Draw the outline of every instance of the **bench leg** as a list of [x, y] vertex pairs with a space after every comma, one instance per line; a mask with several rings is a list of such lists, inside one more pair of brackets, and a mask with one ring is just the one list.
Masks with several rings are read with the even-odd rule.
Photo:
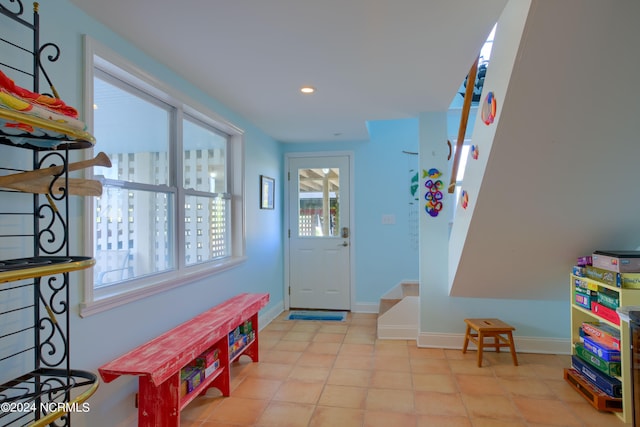
[[179, 372], [158, 386], [154, 385], [148, 376], [139, 376], [139, 382], [138, 423], [138, 427], [179, 427], [180, 421]]
[[508, 336], [510, 351], [512, 356], [513, 362], [515, 366], [518, 366], [517, 356], [516, 353], [513, 339], [512, 332], [508, 332]]
[[478, 367], [482, 366], [483, 353], [484, 343], [484, 335], [482, 331], [478, 331], [478, 359], [477, 363]]
[[469, 325], [467, 325], [466, 330], [464, 342], [463, 346], [462, 353], [466, 353], [468, 347], [471, 328]]
[[206, 393], [208, 389], [213, 387], [217, 388], [221, 392], [223, 396], [227, 397], [230, 396], [230, 366], [226, 366], [221, 374], [219, 374], [217, 378], [212, 381], [207, 388], [202, 394]]

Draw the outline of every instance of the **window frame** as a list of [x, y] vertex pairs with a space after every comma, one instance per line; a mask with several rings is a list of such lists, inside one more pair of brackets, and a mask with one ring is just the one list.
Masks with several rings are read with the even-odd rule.
[[[93, 87], [94, 71], [96, 67], [110, 75], [123, 79], [127, 83], [176, 109], [175, 136], [171, 137], [169, 150], [175, 170], [168, 188], [176, 189], [174, 234], [176, 265], [175, 269], [130, 280], [95, 291], [92, 268], [84, 273], [84, 293], [80, 307], [80, 315], [83, 317], [97, 313], [171, 289], [235, 267], [246, 261], [245, 233], [244, 136], [243, 130], [229, 122], [199, 103], [154, 77], [91, 38], [84, 35], [84, 91], [85, 121], [89, 130], [93, 130]], [[229, 241], [232, 253], [227, 257], [186, 266], [184, 258], [185, 230], [185, 196], [191, 193], [183, 187], [182, 172], [182, 121], [193, 119], [229, 136], [226, 171], [228, 181], [230, 232]], [[92, 254], [94, 250], [93, 230], [94, 218], [94, 199], [89, 197], [84, 199], [84, 253]], [[84, 150], [84, 154], [92, 156], [101, 149], [98, 140], [95, 149]], [[92, 178], [92, 169], [85, 172], [87, 178]]]

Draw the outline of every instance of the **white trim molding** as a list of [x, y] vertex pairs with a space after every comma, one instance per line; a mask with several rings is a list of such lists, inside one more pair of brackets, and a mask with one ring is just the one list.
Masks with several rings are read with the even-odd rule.
[[[518, 353], [560, 354], [571, 354], [571, 342], [569, 339], [557, 338], [535, 337], [514, 336], [515, 346]], [[462, 349], [465, 334], [461, 333], [438, 333], [420, 332], [417, 341], [417, 346], [423, 348], [431, 348]], [[476, 349], [474, 344], [470, 342], [469, 349]], [[495, 351], [490, 348], [484, 351]]]
[[352, 312], [357, 313], [375, 313], [375, 314], [379, 313], [379, 303], [375, 302], [355, 302], [352, 306]]
[[259, 314], [258, 323], [258, 328], [260, 331], [263, 329], [279, 316], [280, 314], [284, 312], [284, 303], [283, 301], [279, 304], [277, 304], [270, 308], [264, 311]]

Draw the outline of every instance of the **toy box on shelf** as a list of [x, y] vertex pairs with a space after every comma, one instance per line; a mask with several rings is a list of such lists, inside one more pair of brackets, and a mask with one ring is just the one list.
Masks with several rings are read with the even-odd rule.
[[180, 376], [180, 397], [183, 397], [192, 392], [207, 378], [209, 378], [220, 366], [219, 355], [220, 351], [216, 348], [210, 348], [195, 359], [188, 365], [181, 369]]
[[593, 337], [586, 335], [582, 337], [584, 346], [587, 350], [596, 355], [600, 358], [606, 361], [615, 362], [620, 362], [620, 351], [615, 349], [611, 346], [607, 346], [596, 341], [591, 338]]
[[586, 335], [592, 340], [615, 350], [620, 351], [620, 331], [612, 326], [599, 322], [583, 322], [580, 331], [580, 336], [583, 340]]
[[592, 256], [592, 265], [595, 267], [621, 273], [636, 273], [640, 272], [640, 251], [595, 251]]
[[[640, 273], [621, 273], [592, 266], [584, 266], [582, 273], [582, 277], [586, 277], [620, 288], [627, 288], [640, 289]], [[574, 271], [574, 275], [579, 276], [575, 270]]]
[[592, 255], [578, 258], [571, 274], [571, 337], [573, 345], [572, 368], [565, 369], [564, 379], [598, 410], [616, 412], [618, 417], [625, 423], [631, 423], [633, 411], [631, 385], [631, 373], [630, 338], [628, 324], [622, 322], [617, 311], [621, 306], [640, 305], [640, 251], [594, 251]]
[[578, 357], [589, 364], [591, 366], [596, 368], [606, 375], [613, 377], [619, 377], [621, 374], [621, 366], [619, 361], [607, 361], [600, 357], [595, 353], [590, 350], [582, 343], [575, 343], [575, 352]]
[[240, 352], [241, 354], [242, 349], [252, 342], [255, 338], [255, 333], [251, 320], [247, 320], [229, 333], [229, 351], [230, 359], [234, 359]]

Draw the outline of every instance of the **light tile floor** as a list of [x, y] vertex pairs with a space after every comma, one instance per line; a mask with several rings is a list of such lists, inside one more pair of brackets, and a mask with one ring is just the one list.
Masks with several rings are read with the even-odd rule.
[[477, 368], [477, 354], [472, 350], [463, 355], [460, 350], [417, 348], [415, 341], [381, 340], [376, 339], [376, 315], [350, 313], [346, 322], [288, 321], [285, 312], [260, 332], [260, 363], [253, 363], [244, 355], [232, 368], [232, 389], [230, 397], [221, 397], [217, 389], [210, 389], [207, 394], [194, 400], [181, 414], [181, 426], [186, 427], [230, 427], [234, 426], [283, 427], [472, 426], [476, 427], [561, 426], [625, 426], [615, 415], [596, 411], [563, 380], [563, 368], [570, 365], [569, 356], [529, 354], [517, 353], [520, 366], [514, 367], [509, 353], [486, 352], [482, 368]]

